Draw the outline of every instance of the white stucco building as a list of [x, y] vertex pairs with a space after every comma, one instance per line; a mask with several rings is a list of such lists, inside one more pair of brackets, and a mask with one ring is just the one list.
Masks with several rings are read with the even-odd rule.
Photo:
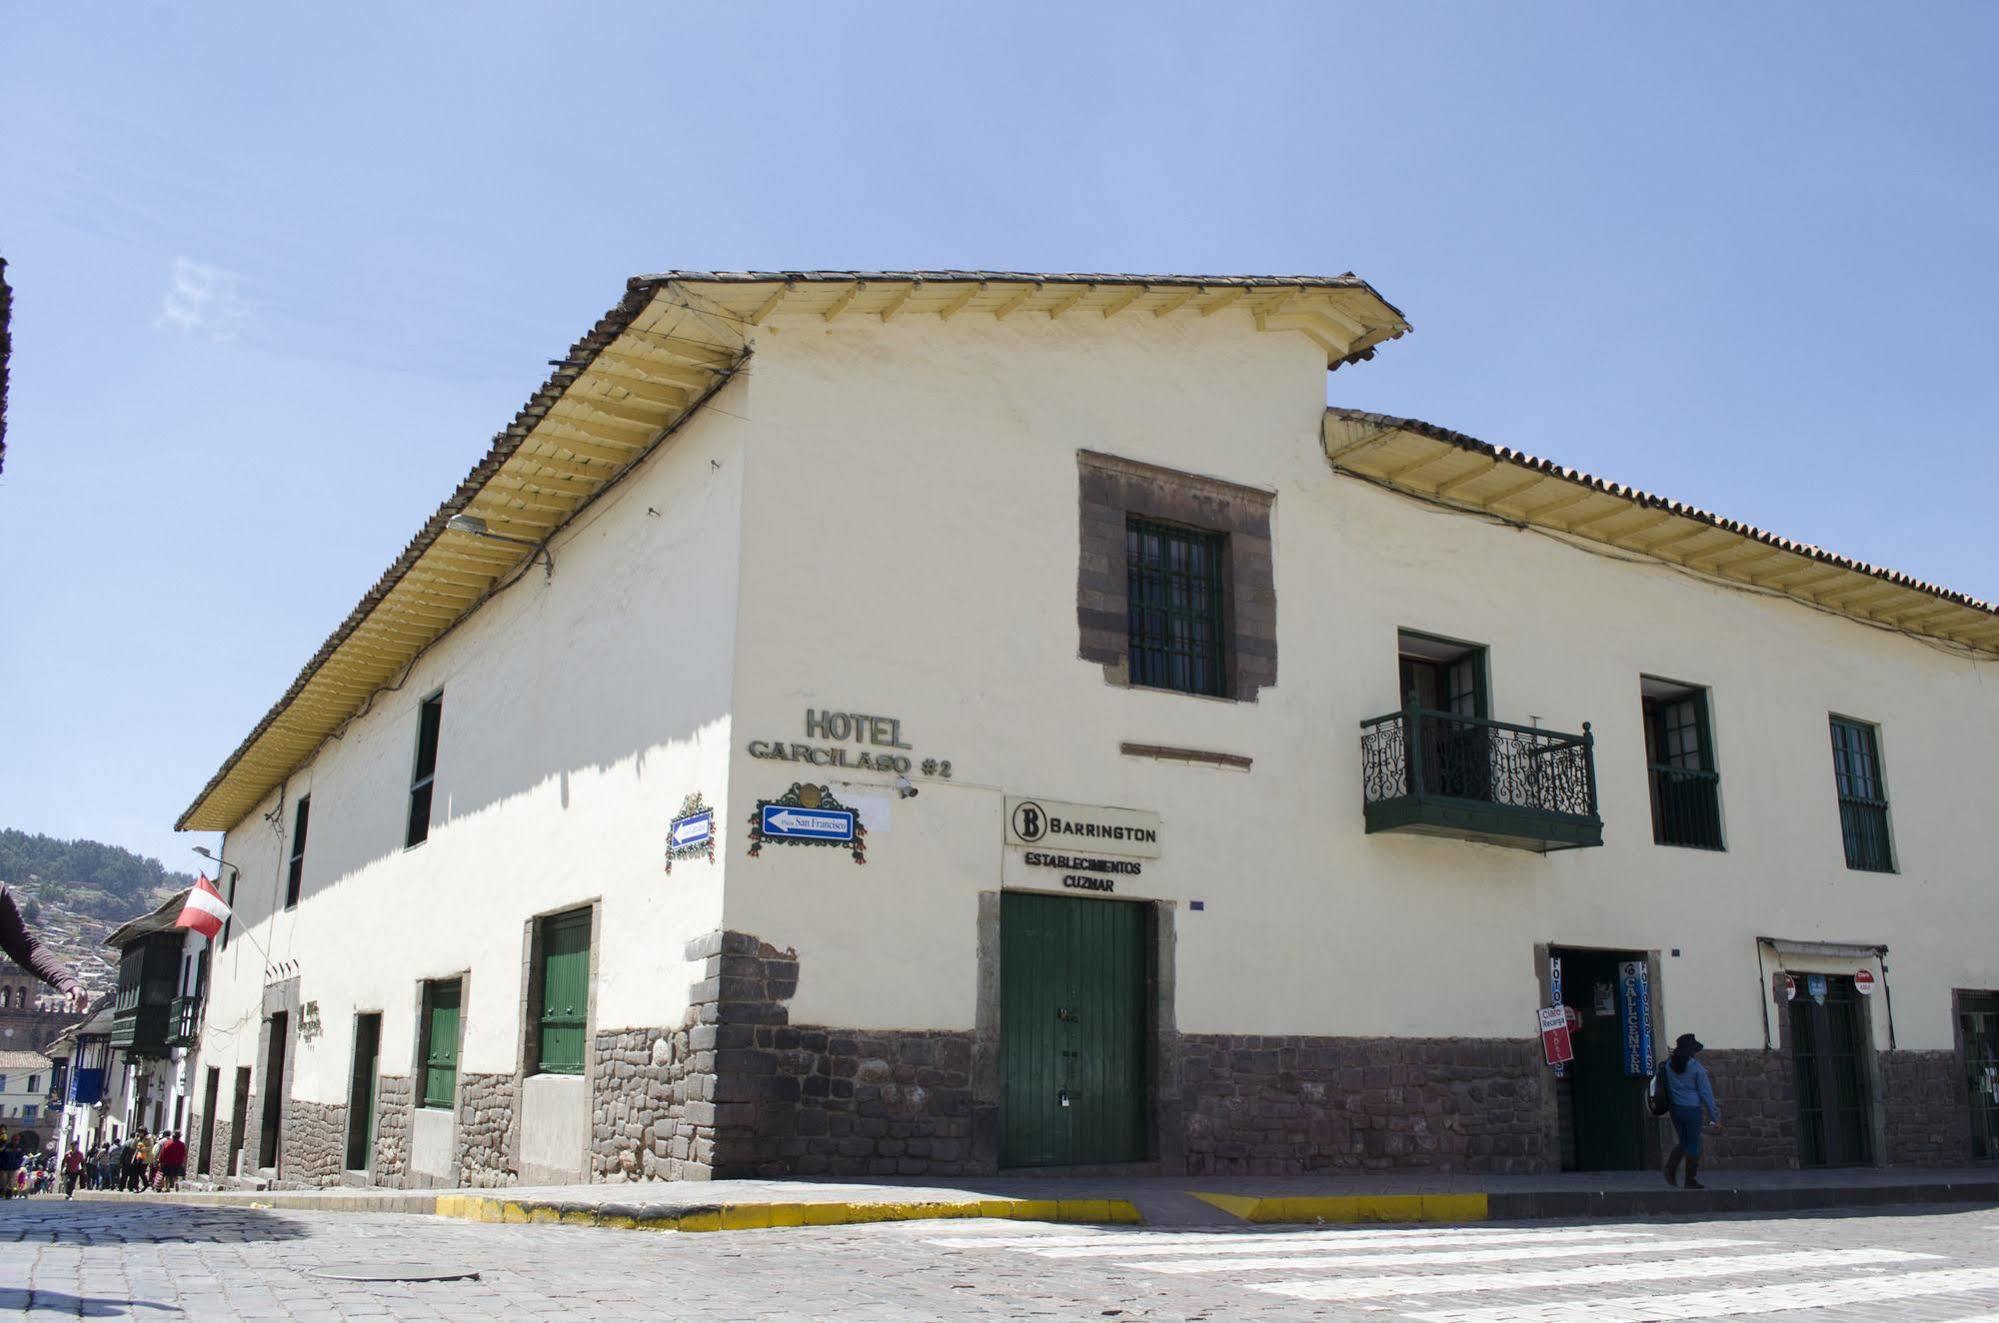
[[[1131, 1162], [1187, 1171], [1641, 1166], [1657, 1139], [1639, 1104], [1646, 1074], [1680, 1031], [1700, 1034], [1729, 1112], [1719, 1156], [1752, 1163], [1939, 1162], [1994, 1155], [1999, 916], [1975, 755], [1998, 737], [1999, 614], [1988, 604], [1426, 424], [1325, 405], [1365, 390], [1363, 361], [1408, 324], [1360, 279], [1056, 276], [995, 273], [677, 273], [634, 280], [196, 798], [180, 826], [223, 831], [234, 923], [214, 954], [195, 1073], [195, 1151], [216, 1171], [295, 1181], [470, 1184], [774, 1173], [954, 1173]], [[1573, 1007], [1575, 1060], [1545, 1062], [1538, 1011]]]

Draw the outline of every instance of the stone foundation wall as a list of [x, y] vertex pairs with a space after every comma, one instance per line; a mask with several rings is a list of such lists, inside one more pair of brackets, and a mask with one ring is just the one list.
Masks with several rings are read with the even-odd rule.
[[288, 1110], [287, 1128], [283, 1131], [280, 1149], [280, 1177], [286, 1184], [338, 1185], [342, 1180], [348, 1108], [346, 1104], [324, 1104], [295, 1098]]
[[[707, 1179], [713, 1154], [713, 1058], [717, 1025], [693, 1024], [674, 1029], [639, 1028], [600, 1032], [595, 1035], [592, 1083], [592, 1177], [599, 1180]], [[703, 1072], [694, 1070], [697, 1055], [703, 1058]]]
[[735, 1119], [735, 1108], [755, 1121], [751, 1133], [730, 1136], [716, 1175], [959, 1175], [976, 1168], [972, 1150], [972, 1033], [851, 1031], [811, 1026], [761, 1025], [738, 1027], [749, 1031], [747, 1044], [722, 1050], [730, 1093], [749, 1095], [741, 1101], [725, 1101], [717, 1108], [724, 1122]]
[[1556, 1111], [1549, 1077], [1534, 1042], [1501, 1040], [1349, 1039], [1284, 1036], [1183, 1035], [1179, 1038], [1187, 1168], [1191, 1174], [1278, 1174], [1332, 1170], [1418, 1169], [1491, 1173], [1527, 1173], [1555, 1170], [1559, 1164]]
[[413, 1103], [413, 1088], [410, 1076], [381, 1075], [378, 1079], [372, 1179], [378, 1184], [400, 1187], [406, 1183], [410, 1148], [411, 1111]]
[[246, 1102], [244, 1128], [240, 1143], [240, 1157], [236, 1174], [240, 1176], [250, 1176], [257, 1170], [260, 1153], [263, 1105], [261, 1093], [253, 1092], [247, 1095]]
[[1924, 1166], [1952, 1165], [1971, 1161], [1970, 1116], [1963, 1070], [1955, 1050], [1899, 1050], [1880, 1053], [1877, 1058], [1883, 1097], [1882, 1156], [1889, 1164]]
[[516, 1073], [462, 1074], [459, 1084], [459, 1116], [457, 1132], [462, 1185], [477, 1187], [509, 1186], [518, 1183], [518, 1139], [519, 1077]]
[[[210, 1166], [208, 1172], [198, 1173], [219, 1179], [228, 1174], [228, 1166], [231, 1155], [231, 1127], [228, 1120], [218, 1116], [215, 1124], [213, 1142], [210, 1152]], [[198, 1147], [194, 1154], [194, 1162], [199, 1165], [200, 1155]]]
[[[1745, 1168], [1793, 1168], [1798, 1165], [1799, 1143], [1794, 1064], [1787, 1050], [1711, 1049], [1701, 1053], [1701, 1061], [1711, 1074], [1724, 1128], [1703, 1138], [1706, 1162]], [[1669, 1119], [1660, 1119], [1662, 1152], [1670, 1151], [1675, 1142]]]

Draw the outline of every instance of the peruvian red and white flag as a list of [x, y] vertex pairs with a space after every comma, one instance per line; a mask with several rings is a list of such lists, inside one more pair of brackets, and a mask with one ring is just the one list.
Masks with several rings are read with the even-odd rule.
[[212, 941], [216, 938], [232, 911], [205, 874], [199, 876], [189, 892], [183, 909], [176, 922], [176, 927], [196, 930]]

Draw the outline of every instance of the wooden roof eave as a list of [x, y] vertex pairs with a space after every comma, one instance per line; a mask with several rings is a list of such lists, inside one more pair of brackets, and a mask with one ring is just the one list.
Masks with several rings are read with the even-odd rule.
[[[429, 648], [479, 609], [491, 594], [539, 554], [537, 549], [698, 410], [733, 374], [749, 351], [746, 341], [708, 314], [674, 304], [669, 286], [635, 281], [625, 300], [580, 341], [457, 489], [308, 664], [286, 693], [228, 759], [175, 824], [181, 830], [228, 830], [263, 802], [279, 782], [312, 758], [320, 745]], [[450, 517], [461, 512], [477, 514], [496, 532], [525, 538], [535, 545], [518, 546], [445, 529]], [[659, 384], [637, 392], [626, 386], [628, 372], [659, 375]], [[598, 357], [614, 351], [616, 371], [594, 372]], [[696, 372], [707, 384], [689, 390]]]
[[1334, 469], [1440, 504], [1632, 553], [1760, 591], [1773, 593], [1868, 624], [1886, 626], [1988, 654], [1999, 654], [1999, 608], [1685, 506], [1410, 420], [1328, 409], [1322, 442]]

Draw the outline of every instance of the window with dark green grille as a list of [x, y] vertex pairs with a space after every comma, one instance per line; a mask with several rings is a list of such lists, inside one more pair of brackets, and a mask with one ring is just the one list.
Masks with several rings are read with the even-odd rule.
[[1710, 731], [1707, 690], [1651, 677], [1641, 677], [1641, 692], [1646, 725], [1646, 744], [1655, 840], [1657, 844], [1723, 850], [1718, 783]]
[[297, 800], [288, 869], [285, 908], [289, 909], [297, 906], [301, 894], [302, 874], [308, 828], [310, 797], [306, 796]]
[[423, 1076], [421, 1106], [448, 1109], [453, 1107], [459, 1050], [462, 984], [456, 979], [425, 983], [422, 1013], [422, 1046]]
[[1875, 726], [1836, 716], [1830, 719], [1834, 769], [1847, 866], [1851, 869], [1886, 872], [1894, 871], [1888, 821], [1888, 804], [1880, 762]]
[[427, 839], [431, 816], [432, 796], [441, 726], [442, 692], [425, 699], [420, 707], [418, 736], [411, 788], [406, 833], [406, 847], [416, 845]]
[[1223, 535], [1133, 519], [1127, 522], [1127, 601], [1129, 628], [1129, 679], [1132, 684], [1217, 696], [1226, 693], [1226, 666], [1222, 582]]
[[544, 1073], [580, 1074], [583, 1070], [589, 984], [591, 911], [582, 910], [541, 920], [539, 938], [540, 960], [540, 1003], [537, 1030], [537, 1068]]

